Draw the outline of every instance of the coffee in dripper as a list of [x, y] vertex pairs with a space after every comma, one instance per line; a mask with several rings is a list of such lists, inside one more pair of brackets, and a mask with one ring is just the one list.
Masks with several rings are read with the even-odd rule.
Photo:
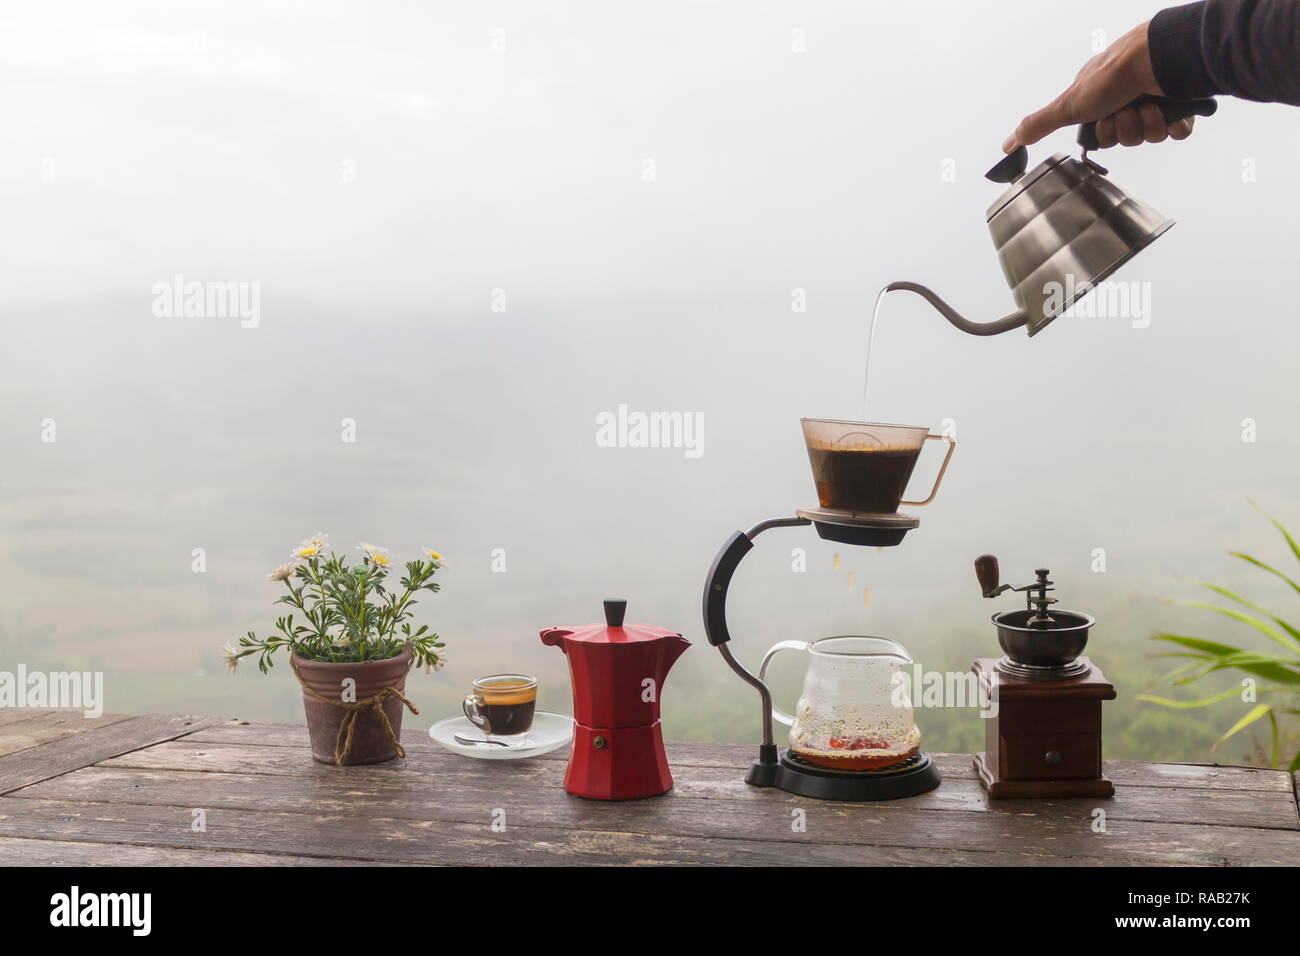
[[[955, 440], [950, 437], [930, 434], [922, 427], [805, 418], [801, 421], [820, 508], [864, 514], [893, 514], [901, 505], [918, 506], [928, 504], [936, 495], [955, 446]], [[919, 501], [904, 501], [903, 497], [922, 448], [926, 440], [946, 441], [949, 446], [944, 460], [928, 496]]]

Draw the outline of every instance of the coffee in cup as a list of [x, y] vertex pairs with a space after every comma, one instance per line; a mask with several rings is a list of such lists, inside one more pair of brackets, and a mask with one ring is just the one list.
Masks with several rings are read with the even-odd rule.
[[479, 678], [473, 682], [473, 692], [464, 699], [463, 708], [467, 718], [487, 736], [516, 736], [529, 731], [534, 717], [538, 682], [534, 677], [515, 674], [499, 674]]

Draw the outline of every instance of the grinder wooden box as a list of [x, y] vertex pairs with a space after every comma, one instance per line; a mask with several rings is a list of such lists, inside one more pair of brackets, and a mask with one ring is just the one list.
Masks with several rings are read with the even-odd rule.
[[996, 670], [996, 659], [977, 659], [973, 669], [991, 700], [997, 701], [997, 715], [986, 719], [986, 750], [974, 756], [974, 766], [990, 798], [1108, 797], [1114, 794], [1113, 784], [1102, 775], [1101, 750], [1102, 702], [1116, 697], [1115, 688], [1089, 660], [1089, 671], [1075, 678], [1062, 680], [1035, 680], [1006, 675]]

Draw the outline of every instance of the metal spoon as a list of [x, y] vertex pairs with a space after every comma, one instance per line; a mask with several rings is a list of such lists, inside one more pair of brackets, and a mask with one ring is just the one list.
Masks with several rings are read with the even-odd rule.
[[469, 738], [459, 733], [455, 733], [454, 738], [456, 742], [468, 745], [493, 745], [506, 747], [510, 746], [506, 742], [483, 738]]

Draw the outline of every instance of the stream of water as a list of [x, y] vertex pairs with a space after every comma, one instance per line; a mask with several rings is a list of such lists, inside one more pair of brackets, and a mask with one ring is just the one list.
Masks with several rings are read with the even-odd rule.
[[879, 314], [885, 297], [890, 289], [886, 285], [879, 292], [876, 298], [868, 331], [867, 347], [864, 364], [863, 395], [863, 421], [871, 421], [868, 405], [868, 396], [870, 381], [869, 375], [871, 358], [872, 358], [874, 337]]

